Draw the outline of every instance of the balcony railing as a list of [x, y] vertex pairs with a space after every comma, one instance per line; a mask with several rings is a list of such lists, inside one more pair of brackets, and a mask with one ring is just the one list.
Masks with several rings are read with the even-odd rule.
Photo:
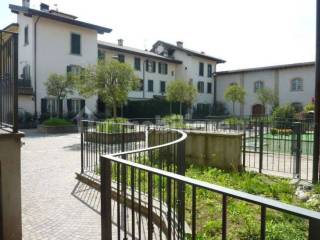
[[19, 79], [18, 82], [18, 94], [23, 95], [31, 95], [33, 94], [33, 90], [32, 86], [31, 81], [30, 79]]

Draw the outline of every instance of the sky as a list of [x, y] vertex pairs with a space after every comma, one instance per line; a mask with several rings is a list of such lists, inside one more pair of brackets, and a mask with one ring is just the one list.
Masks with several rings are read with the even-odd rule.
[[[80, 20], [114, 29], [110, 34], [99, 35], [98, 39], [115, 43], [120, 38], [124, 39], [124, 45], [149, 50], [158, 39], [172, 43], [183, 41], [186, 48], [204, 52], [215, 57], [225, 59], [227, 63], [218, 65], [218, 70], [225, 70], [254, 67], [310, 61], [314, 61], [315, 55], [315, 14], [316, 0], [160, 0], [92, 0], [88, 1], [78, 0], [30, 0], [32, 8], [39, 9], [40, 2], [48, 3], [52, 9], [56, 3], [58, 10], [78, 16]], [[21, 5], [22, 0], [0, 0], [0, 29], [15, 21], [17, 16], [9, 11], [8, 4], [14, 4]]]

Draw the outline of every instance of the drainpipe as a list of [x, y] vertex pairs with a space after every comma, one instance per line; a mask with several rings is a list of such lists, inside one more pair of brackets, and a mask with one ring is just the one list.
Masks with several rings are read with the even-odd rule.
[[40, 18], [40, 16], [38, 16], [38, 17], [34, 24], [34, 102], [35, 112], [35, 116], [36, 120], [38, 118], [37, 105], [37, 24]]

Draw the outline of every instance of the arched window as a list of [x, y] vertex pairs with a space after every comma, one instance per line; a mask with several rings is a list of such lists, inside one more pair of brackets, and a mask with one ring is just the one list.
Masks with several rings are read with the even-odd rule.
[[303, 80], [300, 78], [294, 78], [296, 79], [292, 79], [291, 82], [291, 91], [303, 91]]
[[254, 84], [254, 92], [256, 92], [258, 90], [263, 88], [264, 86], [264, 85], [263, 81], [256, 81]]

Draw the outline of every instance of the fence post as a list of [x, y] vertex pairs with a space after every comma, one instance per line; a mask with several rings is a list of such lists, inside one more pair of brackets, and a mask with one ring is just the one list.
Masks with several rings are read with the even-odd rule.
[[262, 173], [263, 165], [263, 150], [264, 134], [264, 125], [263, 121], [260, 121], [259, 126], [259, 173]]
[[258, 124], [257, 119], [255, 119], [254, 124], [254, 151], [257, 152], [257, 134]]
[[13, 132], [17, 132], [18, 130], [18, 85], [17, 87], [18, 81], [18, 34], [14, 34], [13, 37], [13, 60], [14, 67], [13, 65], [14, 70], [13, 77]]
[[309, 233], [308, 240], [318, 240], [319, 238], [320, 221], [315, 219], [309, 219]]
[[302, 128], [301, 122], [294, 122], [293, 125], [293, 131], [292, 148], [292, 152], [294, 156], [294, 163], [293, 168], [294, 166], [293, 173], [293, 177], [296, 178], [300, 179], [301, 177], [301, 132]]
[[81, 119], [80, 123], [80, 127], [81, 139], [81, 174], [85, 173], [84, 172], [84, 141], [83, 126], [83, 122]]
[[110, 160], [106, 159], [103, 159], [103, 157], [100, 157], [101, 174], [100, 178], [101, 184], [101, 239], [104, 240], [111, 240], [112, 238], [112, 214], [111, 193], [111, 164]]
[[[184, 183], [179, 181], [177, 184], [178, 191], [177, 204], [178, 212], [177, 210], [178, 218], [178, 238], [180, 239], [184, 239], [185, 231], [184, 225], [185, 219], [184, 215], [185, 211], [185, 185]], [[183, 142], [178, 143], [177, 150], [177, 173], [181, 175], [185, 175], [185, 141], [181, 141]]]

